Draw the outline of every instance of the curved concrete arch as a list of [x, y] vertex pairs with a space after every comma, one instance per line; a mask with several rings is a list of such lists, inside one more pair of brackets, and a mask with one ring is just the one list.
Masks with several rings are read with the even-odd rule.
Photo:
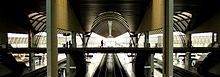
[[[103, 33], [102, 31], [101, 34], [99, 29], [104, 28], [106, 31], [108, 27], [106, 26], [107, 22], [104, 26], [103, 23], [107, 21], [111, 21], [115, 22], [112, 24], [114, 24], [113, 29], [116, 29], [112, 31], [116, 31], [117, 32], [113, 32], [113, 34], [115, 37], [126, 32], [127, 32], [131, 31], [129, 30], [129, 26], [127, 22], [121, 14], [117, 12], [109, 11], [107, 12], [103, 12], [98, 15], [95, 19], [92, 26], [91, 31], [92, 31], [105, 37], [106, 37], [107, 32]], [[121, 30], [123, 31], [119, 31], [119, 29]]]

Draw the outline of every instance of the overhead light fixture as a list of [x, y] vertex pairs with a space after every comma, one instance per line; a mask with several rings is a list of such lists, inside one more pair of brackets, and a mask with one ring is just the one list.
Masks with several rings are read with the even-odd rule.
[[108, 24], [109, 34], [107, 38], [113, 38], [112, 33], [112, 21], [108, 21]]

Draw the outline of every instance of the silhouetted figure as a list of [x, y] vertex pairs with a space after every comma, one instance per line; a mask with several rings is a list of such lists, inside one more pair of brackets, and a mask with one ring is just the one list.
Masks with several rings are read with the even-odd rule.
[[68, 40], [66, 43], [66, 48], [68, 48], [69, 47]]
[[63, 44], [63, 48], [66, 48], [66, 44]]
[[104, 42], [103, 44], [103, 40], [101, 40], [101, 47], [102, 49]]
[[73, 47], [72, 46], [72, 44], [70, 40], [69, 42], [69, 48]]

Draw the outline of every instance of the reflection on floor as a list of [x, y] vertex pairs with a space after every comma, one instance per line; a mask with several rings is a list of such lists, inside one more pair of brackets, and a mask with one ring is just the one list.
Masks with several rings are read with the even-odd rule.
[[[100, 62], [101, 62], [102, 58], [105, 54], [101, 53], [92, 53], [89, 55], [93, 55], [93, 57], [86, 57], [87, 65], [87, 69], [88, 67], [87, 71], [88, 71], [86, 75], [86, 77], [92, 77], [95, 71], [98, 67]], [[127, 75], [128, 73], [129, 77], [135, 77], [135, 75], [133, 71], [132, 64], [132, 59], [133, 61], [134, 57], [129, 57], [127, 56], [131, 54], [127, 53], [118, 53], [117, 55], [119, 59], [123, 66], [123, 69], [124, 67], [126, 71], [127, 69]], [[184, 63], [182, 58], [174, 58], [174, 60], [173, 58], [174, 62], [173, 64], [182, 68], [184, 68]], [[40, 61], [43, 63], [41, 63], [37, 65], [36, 64], [36, 69], [41, 68], [41, 67], [46, 66], [46, 62], [47, 62], [45, 58], [45, 61]], [[162, 77], [161, 71], [160, 73], [159, 71], [155, 69], [154, 72], [154, 77]], [[59, 60], [66, 58], [66, 55], [64, 54], [59, 54], [58, 59]], [[162, 55], [160, 54], [155, 54], [154, 58], [156, 58], [162, 60]], [[157, 67], [156, 63], [154, 64], [156, 65], [155, 68]], [[45, 54], [44, 56], [46, 56]]]

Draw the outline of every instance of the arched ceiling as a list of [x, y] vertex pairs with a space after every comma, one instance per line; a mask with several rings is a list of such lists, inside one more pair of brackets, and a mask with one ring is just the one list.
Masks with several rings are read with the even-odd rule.
[[[91, 28], [91, 31], [103, 36], [106, 37], [110, 36], [111, 38], [111, 36], [116, 37], [123, 34], [127, 32], [131, 32], [129, 30], [129, 26], [127, 22], [123, 16], [122, 18], [122, 15], [120, 13], [111, 11], [107, 11], [109, 12], [104, 12], [99, 14], [95, 19]], [[110, 21], [111, 23], [109, 23]], [[111, 24], [111, 26], [109, 25]]]
[[147, 5], [148, 5], [150, 0], [69, 0], [71, 5], [72, 5], [73, 10], [76, 12], [76, 16], [78, 17], [79, 21], [81, 21], [81, 24], [84, 28], [86, 32], [90, 32], [91, 30], [91, 28], [96, 17], [101, 13], [111, 11], [120, 13], [124, 18], [129, 26], [129, 30], [133, 32], [136, 31], [137, 28], [142, 19], [144, 14], [146, 10]]
[[[162, 25], [157, 26], [151, 25], [145, 25], [152, 20], [146, 19], [143, 18], [153, 16], [147, 12], [152, 9], [156, 9], [151, 6], [152, 1], [157, 1], [155, 0], [65, 0], [68, 2], [67, 6], [70, 11], [71, 9], [71, 17], [74, 17], [67, 21], [69, 22], [74, 22], [69, 25], [68, 24], [60, 25], [58, 29], [63, 30], [79, 32], [92, 32], [90, 31], [96, 32], [101, 35], [104, 36], [108, 35], [107, 23], [105, 23], [109, 20], [105, 20], [98, 22], [99, 24], [93, 30], [94, 23], [96, 19], [101, 13], [110, 11], [119, 13], [124, 20], [128, 26], [127, 27], [120, 21], [113, 19], [108, 19], [113, 21], [114, 29], [117, 29], [113, 33], [114, 36], [117, 36], [126, 31], [140, 33], [138, 32], [142, 32], [161, 29]], [[46, 0], [4, 0], [0, 2], [0, 32], [15, 32], [22, 33], [27, 32], [31, 30], [36, 33], [46, 30], [46, 23], [45, 25], [46, 19], [46, 6]], [[216, 19], [218, 19], [220, 12], [219, 6], [220, 0], [174, 0], [174, 14], [173, 18], [174, 24], [174, 30], [177, 31], [185, 32], [189, 31], [193, 32], [194, 31], [196, 32], [207, 31], [203, 29], [207, 27], [207, 26], [219, 24]], [[216, 31], [220, 29], [216, 28], [213, 27], [208, 29], [208, 31]], [[209, 24], [213, 22], [215, 24]]]

